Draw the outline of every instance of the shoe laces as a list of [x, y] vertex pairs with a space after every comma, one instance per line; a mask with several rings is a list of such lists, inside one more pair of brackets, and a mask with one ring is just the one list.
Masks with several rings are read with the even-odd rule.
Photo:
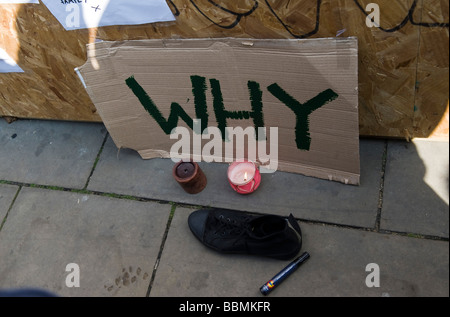
[[242, 218], [238, 220], [227, 217], [221, 214], [222, 215], [217, 215], [213, 218], [216, 222], [217, 227], [214, 232], [214, 235], [220, 235], [222, 236], [229, 235], [232, 237], [236, 237], [236, 241], [247, 234], [251, 231], [250, 221], [250, 217], [246, 216], [242, 216]]

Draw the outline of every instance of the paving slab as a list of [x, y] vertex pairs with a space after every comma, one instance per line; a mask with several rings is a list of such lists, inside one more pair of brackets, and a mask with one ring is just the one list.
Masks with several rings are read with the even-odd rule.
[[0, 229], [2, 223], [13, 200], [19, 188], [18, 186], [14, 186], [10, 185], [0, 184]]
[[419, 139], [409, 143], [401, 141], [389, 141], [388, 150], [384, 191], [383, 207], [381, 217], [381, 228], [390, 230], [449, 238], [449, 143]]
[[[33, 188], [22, 188], [0, 233], [0, 285], [3, 289], [30, 288], [44, 289], [60, 296], [76, 297], [81, 296], [146, 296], [153, 270], [160, 248], [171, 210], [171, 205], [148, 202], [141, 202], [107, 197]], [[67, 287], [75, 284], [77, 271], [79, 274], [79, 287]], [[79, 268], [68, 266], [69, 264], [76, 264]]]
[[21, 120], [8, 124], [4, 120], [0, 120], [0, 180], [5, 180], [17, 182], [66, 187], [71, 188], [84, 188], [107, 132], [103, 124], [99, 123], [90, 123], [32, 120]]
[[[336, 296], [361, 297], [449, 296], [449, 241], [437, 241], [390, 234], [384, 234], [333, 226], [300, 222], [303, 233], [303, 251], [308, 251], [312, 257], [269, 296], [280, 297], [332, 297]], [[150, 294], [150, 296], [195, 297], [215, 296], [226, 297], [262, 297], [258, 289], [290, 262], [253, 256], [237, 255], [222, 255], [207, 248], [196, 239], [190, 231], [187, 224], [188, 215], [194, 210], [178, 207], [175, 212]], [[373, 277], [374, 269], [366, 270], [367, 264], [377, 264], [380, 275], [378, 287], [368, 287], [365, 280], [376, 281]]]
[[298, 218], [350, 225], [355, 226], [374, 227], [376, 220], [383, 157], [385, 142], [380, 140], [361, 140], [361, 186], [353, 186], [290, 173], [278, 172], [271, 174], [262, 174], [262, 184], [255, 193], [247, 196], [240, 195], [233, 191], [227, 180], [227, 164], [217, 163], [199, 163], [208, 180], [208, 184], [204, 191], [196, 195], [186, 194], [172, 176], [172, 170], [174, 163], [169, 159], [162, 159], [142, 160], [135, 151], [124, 149], [118, 150], [110, 138], [108, 138], [97, 166], [90, 181], [88, 189], [96, 191], [122, 193], [136, 196], [187, 204], [217, 207], [263, 213], [285, 215], [292, 213]]

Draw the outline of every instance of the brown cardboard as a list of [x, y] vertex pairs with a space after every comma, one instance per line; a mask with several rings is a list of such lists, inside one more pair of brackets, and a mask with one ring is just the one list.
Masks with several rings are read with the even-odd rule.
[[[268, 150], [271, 141], [270, 127], [278, 127], [278, 170], [296, 173], [357, 185], [360, 180], [358, 108], [358, 51], [356, 38], [335, 38], [300, 40], [224, 39], [149, 40], [118, 42], [102, 42], [89, 45], [88, 49], [90, 58], [86, 64], [79, 68], [87, 90], [112, 138], [118, 148], [129, 148], [138, 151], [142, 158], [169, 157], [169, 151], [178, 139], [170, 139], [170, 126], [165, 127], [166, 133], [148, 109], [144, 108], [142, 89], [151, 100], [164, 120], [168, 120], [172, 107], [182, 108], [191, 119], [201, 117], [208, 127], [219, 127], [218, 121], [225, 119], [228, 127], [251, 127], [263, 124], [267, 128]], [[178, 126], [187, 128], [185, 121], [178, 117]], [[319, 107], [308, 114], [302, 113], [308, 107]], [[234, 112], [234, 117], [245, 117], [241, 120], [233, 119], [229, 112]], [[209, 140], [203, 140], [195, 146], [204, 146]], [[298, 132], [307, 127], [309, 121], [309, 131]], [[195, 134], [191, 131], [191, 146]]]

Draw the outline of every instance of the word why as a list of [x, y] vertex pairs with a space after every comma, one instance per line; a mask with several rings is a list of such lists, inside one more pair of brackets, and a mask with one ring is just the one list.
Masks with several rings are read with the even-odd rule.
[[[338, 98], [338, 94], [332, 90], [328, 89], [320, 93], [315, 97], [303, 104], [290, 95], [281, 87], [275, 83], [267, 87], [268, 92], [280, 101], [294, 113], [296, 117], [295, 137], [297, 148], [300, 150], [310, 151], [311, 139], [309, 129], [309, 116], [316, 110], [333, 101]], [[263, 101], [263, 92], [261, 89], [260, 84], [254, 81], [248, 81], [247, 87], [249, 92], [252, 111], [229, 111], [225, 109], [222, 91], [219, 80], [215, 79], [210, 79], [211, 93], [213, 97], [213, 106], [218, 128], [222, 134], [223, 141], [227, 141], [226, 136], [227, 119], [236, 120], [252, 119], [256, 133], [256, 140], [260, 139], [258, 128], [264, 128]], [[164, 132], [168, 135], [177, 127], [179, 118], [180, 118], [193, 130], [194, 119], [190, 117], [178, 103], [174, 102], [171, 105], [169, 118], [165, 119], [151, 98], [147, 93], [140, 85], [132, 75], [125, 82], [139, 100], [144, 108], [155, 120]], [[206, 78], [194, 75], [190, 77], [192, 85], [192, 91], [194, 98], [196, 118], [201, 120], [202, 127], [199, 132], [202, 133], [208, 126], [209, 118], [206, 95], [207, 87]]]

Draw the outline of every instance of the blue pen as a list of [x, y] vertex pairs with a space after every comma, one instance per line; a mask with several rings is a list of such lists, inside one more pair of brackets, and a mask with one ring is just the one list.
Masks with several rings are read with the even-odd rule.
[[264, 295], [267, 295], [283, 282], [289, 276], [298, 269], [298, 267], [302, 265], [304, 262], [310, 258], [310, 254], [308, 252], [304, 252], [300, 257], [296, 259], [286, 267], [274, 277], [260, 288], [260, 292]]

